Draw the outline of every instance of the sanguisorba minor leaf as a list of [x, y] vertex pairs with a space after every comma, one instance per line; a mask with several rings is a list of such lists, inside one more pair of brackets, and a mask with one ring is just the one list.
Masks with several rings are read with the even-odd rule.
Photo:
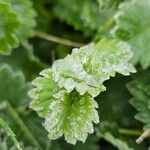
[[36, 13], [33, 7], [32, 8], [32, 4], [30, 0], [8, 0], [8, 2], [10, 2], [12, 9], [18, 14], [18, 18], [21, 24], [21, 25], [17, 31], [17, 36], [19, 40], [21, 43], [28, 39], [28, 38], [33, 36], [34, 33], [33, 28], [35, 27], [36, 23], [35, 19], [36, 15]]
[[31, 104], [31, 107], [38, 112], [40, 116], [46, 119], [44, 124], [49, 134], [50, 139], [56, 139], [64, 135], [66, 141], [75, 144], [77, 140], [84, 142], [86, 140], [88, 133], [94, 133], [92, 122], [97, 123], [99, 122], [99, 117], [96, 109], [98, 106], [94, 98], [101, 92], [105, 90], [105, 86], [103, 84], [104, 81], [108, 80], [111, 76], [115, 76], [116, 72], [120, 73], [124, 75], [129, 75], [130, 73], [135, 72], [135, 68], [128, 62], [132, 56], [132, 52], [129, 50], [129, 46], [124, 43], [114, 40], [102, 39], [99, 43], [95, 44], [94, 43], [80, 48], [81, 49], [74, 49], [71, 55], [69, 55], [63, 59], [55, 61], [51, 69], [46, 69], [40, 73], [41, 76], [36, 78], [33, 82], [35, 88], [30, 91], [30, 95], [33, 100]]
[[27, 93], [31, 87], [31, 85], [30, 84], [25, 82], [25, 78], [22, 72], [20, 71], [14, 72], [9, 65], [8, 65], [5, 64], [0, 66], [0, 102], [3, 101], [7, 100], [8, 101], [15, 107], [18, 107], [22, 105], [27, 106], [29, 104], [30, 100], [30, 98]]
[[124, 41], [126, 41], [130, 44], [132, 48], [130, 49], [134, 52], [133, 63], [135, 63], [140, 62], [143, 68], [146, 68], [150, 66], [150, 41], [150, 18], [150, 0], [132, 0], [130, 1], [132, 2], [128, 1], [120, 5], [120, 11], [117, 13], [115, 18], [116, 22], [116, 26], [113, 31], [116, 37]]
[[150, 73], [144, 72], [143, 73], [141, 76], [127, 84], [128, 89], [130, 92], [130, 93], [135, 97], [131, 98], [130, 102], [132, 106], [136, 108], [138, 112], [136, 116], [135, 117], [136, 119], [140, 121], [144, 124], [144, 128], [146, 129], [150, 128]]
[[5, 54], [9, 54], [12, 48], [17, 46], [18, 44], [18, 40], [16, 36], [17, 32], [17, 30], [19, 27], [19, 22], [17, 14], [12, 9], [10, 5], [6, 2], [2, 0], [0, 0], [0, 14], [1, 18], [0, 29], [0, 53]]

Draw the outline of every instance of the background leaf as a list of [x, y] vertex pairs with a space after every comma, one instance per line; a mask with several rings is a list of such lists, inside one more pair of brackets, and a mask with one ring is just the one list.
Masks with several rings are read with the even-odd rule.
[[19, 40], [21, 43], [27, 40], [27, 38], [32, 37], [34, 33], [33, 31], [33, 27], [34, 28], [36, 24], [35, 19], [36, 13], [34, 9], [32, 8], [32, 4], [30, 0], [23, 1], [21, 0], [8, 0], [10, 3], [12, 7], [12, 8], [18, 15], [19, 20], [21, 25], [20, 26], [17, 32], [17, 36]]
[[115, 34], [116, 37], [122, 40], [126, 41], [132, 46], [132, 50], [134, 53], [133, 62], [134, 64], [138, 62], [140, 62], [143, 68], [148, 68], [150, 64], [150, 46], [148, 41], [150, 40], [149, 31], [150, 33], [150, 20], [149, 22], [150, 14], [149, 12], [150, 8], [150, 1], [148, 0], [140, 0], [142, 1], [136, 0], [131, 0], [131, 3], [130, 1], [120, 5], [120, 10], [116, 15], [116, 26], [114, 30]]
[[113, 131], [116, 135], [118, 133], [114, 131], [116, 127], [114, 124], [109, 125], [111, 124], [106, 122], [105, 122], [104, 121], [98, 129], [97, 127], [97, 136], [101, 137], [99, 138], [104, 138], [105, 140], [109, 142], [120, 150], [134, 150], [128, 146], [126, 142], [118, 138], [113, 135]]
[[40, 59], [37, 58], [33, 53], [33, 52], [32, 48], [23, 47], [23, 46], [13, 50], [11, 54], [11, 55], [8, 56], [0, 55], [0, 63], [3, 64], [7, 64], [11, 66], [14, 71], [17, 71], [22, 70], [27, 80], [31, 80], [31, 79], [35, 78], [35, 77], [41, 70], [45, 68], [46, 65], [41, 62]]
[[[105, 149], [115, 150], [124, 147], [132, 148], [136, 150], [147, 150], [149, 146], [149, 139], [145, 139], [140, 145], [136, 144], [136, 139], [141, 135], [144, 123], [144, 129], [149, 127], [147, 114], [149, 109], [147, 101], [149, 94], [148, 85], [149, 81], [147, 77], [149, 73], [149, 7], [149, 0], [84, 0], [80, 1], [72, 0], [28, 0], [24, 1], [20, 0], [0, 0], [0, 4], [8, 5], [4, 10], [0, 7], [0, 73], [0, 99], [0, 116], [14, 132], [22, 149], [32, 150], [36, 149], [51, 150], [71, 150], [69, 149], [78, 150], [84, 149], [93, 150]], [[17, 150], [13, 143], [2, 129], [0, 137], [0, 149], [4, 149]], [[69, 140], [74, 142], [78, 139], [82, 141], [77, 141], [76, 145], [68, 144], [62, 136], [56, 140], [48, 139], [55, 136], [57, 132], [57, 137], [63, 135], [68, 138], [67, 132], [76, 137], [74, 141], [70, 137]], [[75, 45], [68, 46], [63, 44], [64, 38], [87, 46], [81, 48], [73, 49]], [[46, 40], [45, 36], [40, 37], [39, 33], [52, 37], [58, 37], [60, 43], [54, 43]], [[85, 142], [88, 131], [93, 132], [94, 127], [103, 135], [107, 134], [108, 138], [103, 138], [94, 134], [89, 134]], [[31, 86], [30, 81], [36, 78], [33, 82], [32, 99], [31, 110], [29, 105], [31, 101], [28, 95]], [[78, 66], [80, 64], [83, 72], [88, 74], [87, 78], [81, 78], [85, 81], [81, 83], [80, 77], [81, 73]], [[54, 61], [58, 62], [58, 72], [62, 72], [58, 75], [51, 67]], [[87, 122], [91, 122], [93, 118], [98, 118], [98, 113], [100, 117], [100, 124], [96, 124], [90, 123], [86, 125]], [[135, 81], [138, 85], [132, 85], [129, 93], [126, 87], [126, 83]], [[131, 64], [136, 64], [137, 73], [126, 77], [120, 75], [128, 75], [135, 70]], [[88, 89], [92, 84], [86, 80], [92, 75], [93, 91]], [[72, 128], [68, 128], [69, 123], [64, 121], [70, 118], [70, 122], [74, 122]], [[132, 96], [136, 104], [130, 105], [129, 100]], [[95, 105], [83, 105], [83, 98], [86, 103], [90, 102]], [[133, 119], [135, 115], [139, 117], [140, 121]], [[134, 55], [132, 62], [130, 61], [132, 54], [130, 47]], [[144, 97], [140, 106], [138, 106], [142, 96]], [[140, 62], [145, 71], [136, 63]], [[83, 111], [85, 109], [87, 113], [79, 113], [79, 110]], [[43, 123], [47, 125], [47, 132], [44, 127]], [[106, 86], [108, 91], [102, 93]], [[12, 52], [8, 57], [2, 54], [9, 54]], [[142, 90], [137, 89], [139, 84]], [[95, 109], [98, 103], [100, 108]], [[89, 113], [90, 111], [95, 110], [95, 113]], [[92, 115], [97, 117], [87, 118]], [[113, 37], [110, 31], [114, 31]], [[71, 59], [66, 58], [68, 54]], [[68, 75], [64, 77], [61, 73]], [[72, 83], [76, 83], [76, 88]], [[120, 41], [128, 42], [126, 44]], [[49, 137], [46, 135], [50, 133]]]
[[54, 14], [61, 20], [65, 21], [70, 25], [72, 25], [75, 29], [83, 31], [84, 34], [85, 32], [85, 35], [92, 35], [96, 32], [95, 31], [102, 34], [104, 33], [106, 34], [109, 30], [113, 23], [112, 24], [111, 19], [116, 11], [118, 3], [122, 1], [122, 0], [118, 1], [120, 0], [115, 1], [113, 0], [102, 1], [104, 2], [100, 1], [94, 0], [96, 1], [88, 0], [78, 1], [78, 2], [74, 0], [68, 1], [70, 0], [65, 1], [61, 0], [57, 0], [55, 5], [54, 8]]
[[4, 120], [0, 118], [0, 124], [5, 130], [5, 131], [7, 134], [11, 139], [14, 143], [18, 150], [22, 150], [19, 143], [16, 138], [14, 133]]
[[0, 14], [1, 18], [0, 33], [0, 53], [5, 54], [9, 54], [12, 48], [17, 46], [18, 44], [18, 40], [16, 36], [17, 30], [19, 26], [19, 23], [18, 16], [12, 9], [8, 3], [1, 0], [0, 3]]
[[[13, 70], [9, 67], [11, 66], [5, 65], [1, 65], [0, 68], [0, 86], [1, 84], [0, 93], [0, 100], [3, 101], [9, 101], [14, 107], [18, 107], [22, 105], [24, 105], [24, 106], [29, 104], [30, 100], [29, 96], [27, 94], [29, 90], [31, 87], [30, 83], [26, 83], [25, 80], [23, 73], [21, 71], [19, 72], [13, 72]], [[5, 79], [7, 80], [4, 80]]]
[[94, 131], [92, 122], [97, 123], [99, 122], [99, 117], [96, 109], [94, 108], [99, 108], [97, 104], [94, 100], [89, 94], [84, 94], [82, 97], [78, 92], [74, 91], [69, 94], [64, 91], [62, 91], [55, 96], [56, 100], [50, 105], [49, 106], [50, 112], [48, 116], [46, 118], [44, 125], [46, 129], [49, 133], [49, 138], [52, 139], [56, 139], [60, 137], [64, 134], [65, 140], [70, 143], [75, 144], [76, 144], [77, 140], [79, 140], [83, 142], [84, 143], [85, 142], [88, 135], [87, 133], [88, 133], [92, 134]]
[[130, 92], [134, 97], [130, 100], [131, 105], [137, 109], [138, 113], [138, 114], [134, 117], [138, 120], [144, 123], [144, 128], [150, 128], [150, 116], [149, 118], [150, 114], [150, 92], [149, 94], [150, 88], [150, 76], [149, 72], [142, 72], [144, 73], [133, 81], [129, 82], [127, 86]]

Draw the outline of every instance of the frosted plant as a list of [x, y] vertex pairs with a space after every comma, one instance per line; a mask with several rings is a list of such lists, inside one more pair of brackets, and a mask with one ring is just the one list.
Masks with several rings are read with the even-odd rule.
[[95, 100], [88, 94], [87, 93], [81, 96], [78, 92], [74, 91], [70, 92], [69, 94], [64, 91], [62, 91], [56, 95], [55, 96], [56, 100], [49, 106], [50, 111], [49, 115], [46, 119], [45, 124], [44, 122], [45, 127], [49, 133], [49, 138], [52, 139], [56, 139], [64, 134], [65, 140], [71, 143], [75, 144], [77, 140], [85, 141], [88, 135], [87, 133], [91, 133], [90, 134], [94, 132], [92, 121], [95, 123], [99, 123], [99, 118], [97, 110], [94, 108], [98, 108], [98, 106]]
[[122, 42], [117, 42], [116, 40], [112, 40], [102, 39], [99, 43], [95, 44], [91, 44], [80, 48], [81, 49], [73, 49], [73, 50], [72, 54], [61, 60], [55, 61], [52, 67], [53, 73], [53, 77], [60, 87], [64, 87], [67, 91], [67, 92], [71, 92], [74, 88], [82, 95], [87, 92], [93, 96], [93, 97], [97, 96], [100, 92], [105, 90], [105, 88], [103, 84], [104, 81], [108, 80], [111, 76], [115, 76], [115, 72], [121, 73], [121, 74], [125, 75], [129, 75], [131, 71], [132, 72], [136, 72], [133, 66], [129, 63], [128, 62], [131, 58], [133, 53], [129, 50], [130, 48], [128, 45]]
[[93, 133], [94, 131], [92, 122], [97, 123], [99, 122], [99, 118], [97, 110], [98, 106], [94, 99], [98, 94], [106, 89], [102, 82], [107, 80], [117, 72], [126, 75], [136, 72], [135, 68], [128, 62], [132, 57], [132, 53], [129, 46], [124, 43], [113, 40], [102, 39], [101, 41], [96, 44], [93, 43], [89, 45], [82, 47], [79, 49], [73, 49], [72, 54], [67, 56], [63, 59], [55, 61], [51, 69], [47, 69], [41, 72], [39, 77], [38, 77], [32, 82], [35, 88], [30, 91], [30, 95], [33, 100], [30, 107], [37, 111], [39, 115], [45, 119], [44, 125], [49, 134], [49, 139], [56, 139], [64, 135], [66, 141], [70, 143], [75, 144], [79, 140], [84, 143], [89, 133]]

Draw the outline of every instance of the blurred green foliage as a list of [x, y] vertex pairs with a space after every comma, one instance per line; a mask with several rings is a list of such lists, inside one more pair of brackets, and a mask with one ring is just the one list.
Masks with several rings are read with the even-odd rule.
[[[145, 139], [140, 146], [136, 144], [135, 140], [143, 132], [143, 126], [150, 129], [150, 105], [149, 101], [150, 95], [149, 81], [150, 49], [150, 22], [149, 18], [150, 14], [150, 0], [61, 0], [0, 0], [0, 85], [0, 116], [9, 126], [13, 131], [23, 150], [41, 150], [39, 149], [48, 150], [85, 150], [107, 150], [124, 149], [147, 150], [150, 144], [149, 139]], [[96, 100], [99, 105], [98, 111], [100, 116], [100, 123], [95, 126], [95, 133], [89, 136], [85, 143], [79, 142], [74, 146], [65, 142], [63, 137], [52, 142], [48, 137], [47, 132], [42, 125], [43, 121], [36, 112], [29, 108], [29, 104], [31, 100], [27, 93], [31, 87], [31, 81], [38, 76], [39, 72], [46, 68], [50, 68], [52, 64], [55, 60], [63, 58], [71, 53], [71, 47], [61, 44], [48, 41], [37, 36], [37, 30], [64, 39], [79, 42], [85, 44], [98, 41], [105, 37], [112, 39], [116, 38], [122, 41], [126, 41], [131, 46], [131, 50], [134, 52], [133, 61], [138, 73], [133, 74], [129, 77], [124, 77], [118, 74], [104, 83], [108, 90], [99, 95]], [[0, 149], [5, 150], [17, 150], [13, 143], [5, 133], [2, 128], [0, 131]]]

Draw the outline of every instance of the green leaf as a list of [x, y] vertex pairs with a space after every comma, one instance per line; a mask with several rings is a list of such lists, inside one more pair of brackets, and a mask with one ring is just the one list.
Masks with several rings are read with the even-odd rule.
[[134, 149], [130, 148], [126, 142], [120, 139], [114, 135], [115, 132], [115, 134], [117, 133], [117, 129], [116, 125], [111, 123], [106, 122], [102, 122], [104, 123], [101, 123], [99, 127], [96, 128], [96, 130], [97, 136], [104, 139], [110, 143], [114, 146], [119, 150], [132, 150]]
[[[58, 91], [59, 89], [57, 85], [52, 79], [52, 73], [51, 69], [46, 69], [40, 73], [41, 77], [36, 78], [33, 82], [33, 85], [37, 87], [36, 88], [30, 91], [30, 96], [34, 99], [31, 104], [31, 108], [32, 108], [38, 112], [40, 116], [45, 118], [46, 116], [46, 121], [45, 125], [49, 132], [54, 132], [49, 134], [51, 135], [50, 139], [57, 138], [65, 134], [66, 140], [73, 143], [77, 141], [78, 138], [84, 142], [87, 136], [88, 128], [89, 127], [87, 126], [92, 127], [92, 119], [96, 118], [95, 119], [95, 122], [99, 122], [96, 119], [99, 116], [96, 113], [96, 110], [89, 110], [94, 106], [96, 102], [92, 99], [90, 95], [80, 96], [78, 93], [74, 92], [70, 95], [69, 95], [63, 91], [62, 90], [59, 94]], [[80, 139], [78, 133], [77, 133], [81, 126], [81, 123], [80, 123], [83, 118], [87, 119], [87, 124], [85, 128], [80, 134], [84, 136], [83, 139]], [[76, 129], [74, 132], [76, 133], [72, 133], [72, 128], [64, 128], [67, 126], [77, 120], [80, 122], [73, 125], [75, 126], [77, 125]], [[49, 125], [49, 120], [53, 120], [53, 125]], [[61, 128], [60, 129], [59, 133], [55, 133], [57, 128]], [[55, 115], [59, 115], [59, 111], [62, 111], [60, 115], [57, 119]], [[59, 127], [59, 122], [56, 122], [59, 120], [63, 124]], [[56, 127], [54, 129], [49, 131], [49, 128], [53, 127], [54, 126]], [[81, 114], [77, 114], [79, 109], [81, 110]], [[58, 103], [60, 103], [60, 107], [58, 109], [57, 107]], [[89, 115], [92, 115], [91, 118], [93, 115], [93, 118], [90, 120]], [[72, 141], [71, 138], [69, 141], [69, 136], [73, 137]], [[85, 109], [84, 107], [84, 103], [86, 104]], [[68, 135], [67, 131], [71, 133]], [[68, 123], [66, 119], [66, 118], [68, 118]], [[67, 109], [70, 107], [69, 111]], [[94, 117], [94, 114], [98, 116], [96, 116]], [[54, 119], [56, 119], [57, 120], [55, 122]], [[73, 136], [77, 136], [76, 138]], [[48, 115], [51, 114], [51, 116]], [[69, 118], [70, 115], [70, 120]], [[73, 135], [76, 134], [78, 135]], [[89, 118], [89, 122], [88, 121]]]
[[52, 67], [53, 73], [53, 77], [60, 87], [60, 88], [64, 87], [67, 91], [68, 93], [72, 91], [74, 88], [82, 95], [87, 92], [93, 96], [95, 97], [96, 96], [101, 92], [105, 90], [105, 88], [103, 84], [104, 81], [108, 80], [111, 76], [115, 76], [116, 72], [120, 73], [124, 75], [130, 75], [130, 72], [134, 74], [135, 70], [134, 67], [128, 62], [131, 58], [132, 57], [132, 53], [129, 48], [131, 48], [129, 46], [124, 43], [113, 40], [102, 39], [101, 41], [96, 44], [92, 44], [82, 47], [79, 49], [73, 49], [73, 51], [71, 55], [69, 55], [63, 59], [55, 61]]
[[108, 79], [112, 76], [115, 76], [116, 72], [120, 73], [124, 75], [130, 75], [130, 73], [135, 72], [135, 68], [128, 62], [132, 56], [132, 52], [130, 51], [128, 46], [124, 43], [113, 40], [102, 39], [99, 43], [95, 44], [94, 43], [80, 48], [81, 49], [74, 49], [71, 55], [69, 55], [63, 59], [55, 61], [51, 69], [47, 69], [40, 73], [41, 77], [36, 78], [33, 82], [35, 89], [31, 90], [30, 95], [33, 100], [30, 107], [38, 112], [40, 116], [46, 118], [45, 124], [45, 128], [49, 131], [49, 135], [50, 139], [56, 139], [60, 137], [64, 134], [66, 141], [75, 144], [77, 140], [85, 142], [88, 134], [86, 133], [94, 133], [93, 128], [92, 121], [98, 124], [99, 120], [98, 114], [95, 108], [98, 108], [97, 104], [94, 99], [99, 93], [105, 89], [103, 82]]
[[21, 148], [19, 143], [16, 138], [14, 133], [4, 120], [0, 118], [0, 124], [5, 130], [8, 136], [9, 136], [16, 146], [18, 150], [22, 150], [22, 148]]
[[44, 0], [40, 1], [42, 0], [32, 0], [33, 5], [37, 13], [38, 14], [36, 18], [37, 26], [36, 25], [37, 30], [39, 30], [44, 32], [48, 32], [51, 27], [52, 27], [54, 31], [55, 29], [54, 30], [53, 26], [51, 21], [54, 16], [53, 13], [49, 13], [52, 11], [50, 9], [46, 9], [45, 6], [48, 5], [48, 6], [53, 4], [54, 1], [50, 1]]
[[[61, 89], [62, 87], [66, 88], [67, 92], [70, 93], [74, 88], [82, 95], [87, 92], [88, 92], [94, 95], [94, 96], [99, 94], [100, 88], [102, 92], [105, 88], [106, 87], [97, 85], [97, 80], [86, 72], [83, 67], [83, 65], [81, 61], [73, 58], [71, 55], [69, 55], [63, 59], [55, 61], [52, 67], [53, 72], [53, 76], [55, 80], [55, 82], [58, 82], [58, 84], [60, 87]], [[81, 48], [83, 51], [87, 48], [86, 47]], [[90, 48], [89, 46], [88, 48]]]
[[[39, 144], [34, 136], [23, 121], [22, 118], [21, 119], [18, 113], [9, 102], [5, 101], [1, 103], [0, 103], [2, 111], [3, 110], [1, 114], [5, 120], [8, 120], [10, 126], [15, 132], [17, 136], [18, 137], [20, 137], [24, 138], [25, 137], [30, 143], [31, 144], [39, 148], [40, 150], [41, 148]], [[17, 127], [21, 127], [19, 131]], [[23, 133], [24, 137], [23, 137], [22, 136]], [[6, 114], [5, 112], [6, 110]]]
[[92, 122], [98, 123], [99, 121], [99, 117], [97, 112], [95, 108], [99, 107], [98, 106], [96, 102], [89, 94], [84, 94], [82, 97], [78, 92], [74, 91], [69, 94], [68, 94], [64, 91], [62, 91], [56, 95], [55, 96], [56, 100], [49, 106], [49, 108], [51, 112], [47, 118], [46, 119], [44, 125], [46, 129], [49, 133], [49, 138], [52, 139], [56, 139], [60, 137], [64, 134], [65, 140], [70, 143], [75, 144], [77, 140], [83, 141], [84, 143], [88, 135], [87, 133], [93, 133], [94, 131], [93, 127]]
[[[113, 20], [111, 19], [115, 12], [116, 12], [119, 1], [111, 0], [104, 2], [102, 3], [107, 7], [99, 7], [100, 4], [101, 6], [101, 2], [96, 0], [95, 1], [89, 0], [75, 1], [77, 0], [57, 0], [54, 8], [54, 12], [57, 17], [61, 20], [65, 21], [70, 25], [72, 25], [75, 29], [83, 31], [85, 34], [86, 35], [93, 35], [94, 31], [96, 31], [99, 33], [104, 33], [108, 32], [113, 23], [111, 21]], [[100, 34], [97, 35], [100, 36]]]
[[[0, 149], [3, 150], [16, 150], [16, 145], [15, 144], [11, 142], [11, 143], [10, 145], [10, 140], [6, 134], [5, 136], [5, 132], [4, 134], [2, 129], [0, 132], [1, 133], [0, 136], [1, 134], [0, 141]], [[26, 150], [39, 150], [37, 148], [29, 146], [26, 147], [26, 145], [25, 147], [23, 142], [19, 142], [19, 144], [21, 148], [21, 149]]]
[[[31, 108], [37, 111], [40, 116], [46, 118], [45, 125], [45, 126], [50, 133], [50, 139], [54, 139], [58, 138], [64, 134], [65, 135], [65, 139], [69, 142], [75, 144], [77, 140], [78, 139], [84, 142], [86, 140], [87, 136], [87, 132], [92, 133], [93, 133], [93, 129], [92, 120], [96, 123], [98, 123], [98, 116], [97, 111], [93, 108], [98, 107], [96, 103], [92, 98], [90, 95], [86, 94], [82, 96], [81, 96], [75, 91], [70, 94], [68, 94], [64, 91], [60, 91], [60, 89], [54, 81], [53, 81], [51, 69], [46, 69], [39, 74], [43, 77], [39, 77], [37, 78], [33, 81], [33, 86], [37, 87], [30, 91], [30, 96], [34, 99], [31, 104]], [[83, 124], [82, 121], [84, 118], [85, 122]], [[49, 124], [50, 121], [54, 122], [52, 123], [54, 124]], [[60, 122], [62, 122], [62, 125], [60, 125]], [[83, 129], [81, 131], [81, 125]], [[74, 127], [74, 133], [72, 130]], [[80, 113], [77, 112], [80, 111]], [[67, 128], [65, 127], [68, 126]]]
[[135, 97], [131, 98], [130, 102], [133, 107], [137, 109], [138, 112], [136, 116], [135, 117], [136, 119], [140, 121], [144, 124], [144, 128], [146, 129], [150, 128], [150, 73], [148, 72], [143, 73], [145, 72], [143, 72], [142, 76], [139, 77], [134, 80], [127, 85], [128, 89], [130, 92], [130, 93]]
[[0, 31], [0, 43], [3, 43], [1, 44], [0, 45], [0, 52], [6, 54], [10, 53], [11, 49], [17, 46], [20, 40], [21, 44], [22, 43], [26, 41], [29, 37], [33, 36], [33, 28], [34, 28], [36, 24], [35, 19], [36, 14], [33, 8], [32, 7], [32, 3], [28, 0], [24, 1], [20, 0], [8, 0], [7, 2], [3, 0], [1, 0], [0, 3], [0, 16], [2, 16], [1, 20]]
[[[18, 113], [18, 111], [23, 109], [23, 113], [27, 113], [27, 110], [25, 108], [29, 105], [30, 99], [28, 95], [28, 92], [31, 87], [31, 85], [30, 84], [25, 82], [25, 79], [23, 74], [21, 71], [15, 72], [9, 66], [5, 64], [0, 66], [0, 81], [1, 85], [0, 90], [0, 97], [1, 101], [0, 105], [0, 109], [3, 110], [0, 114], [3, 117], [7, 120], [10, 126], [13, 130], [17, 132], [16, 135], [29, 142], [29, 141], [33, 144], [40, 147], [36, 140], [32, 134], [28, 129], [24, 123], [22, 119]], [[23, 137], [22, 137], [22, 133], [25, 136]], [[8, 80], [3, 80], [6, 79]], [[17, 128], [20, 127], [19, 129]]]
[[[47, 148], [52, 146], [51, 145], [52, 141], [50, 140], [49, 139], [47, 135], [47, 132], [43, 126], [43, 118], [40, 118], [33, 110], [32, 112], [30, 108], [29, 111], [27, 111], [25, 116], [21, 118], [25, 124], [26, 126], [29, 130], [35, 139], [44, 150], [46, 149], [50, 150]], [[28, 139], [30, 138], [27, 138], [24, 140], [21, 141], [25, 141], [26, 139], [33, 145], [33, 141], [29, 140]], [[21, 134], [22, 136], [22, 132], [21, 131], [20, 137], [20, 139], [22, 139], [21, 137], [22, 137]], [[36, 147], [39, 148], [39, 145], [38, 147], [36, 143]]]
[[40, 117], [44, 117], [45, 118], [49, 113], [49, 105], [55, 100], [54, 95], [59, 91], [59, 87], [57, 85], [53, 80], [52, 77], [52, 73], [51, 69], [47, 69], [43, 70], [40, 74], [41, 76], [36, 78], [32, 83], [36, 88], [35, 88], [29, 92], [30, 97], [34, 100], [31, 103], [31, 108], [37, 111]]
[[18, 44], [18, 40], [16, 36], [17, 30], [19, 26], [19, 22], [17, 14], [12, 10], [9, 4], [1, 0], [0, 1], [0, 14], [1, 18], [0, 29], [0, 53], [5, 54], [9, 54], [12, 48], [17, 46]]
[[0, 101], [3, 101], [8, 100], [14, 107], [18, 107], [22, 105], [26, 106], [27, 105], [29, 104], [30, 100], [29, 96], [27, 94], [31, 86], [30, 84], [25, 82], [25, 79], [23, 73], [21, 71], [15, 72], [11, 69], [9, 65], [1, 65], [0, 68], [0, 97]]
[[0, 63], [2, 64], [6, 64], [6, 63], [11, 66], [11, 68], [15, 71], [17, 71], [22, 70], [27, 80], [29, 80], [34, 79], [37, 74], [38, 76], [38, 74], [41, 70], [45, 68], [46, 65], [43, 65], [43, 64], [33, 53], [32, 49], [21, 47], [20, 47], [16, 49], [13, 49], [12, 54], [8, 56], [0, 55]]
[[117, 14], [115, 20], [116, 18], [116, 26], [113, 31], [116, 37], [120, 39], [128, 42], [131, 46], [134, 53], [133, 62], [134, 64], [138, 62], [140, 62], [143, 68], [148, 68], [150, 65], [150, 42], [150, 34], [149, 36], [150, 30], [150, 19], [149, 21], [150, 15], [149, 11], [150, 9], [150, 1], [148, 0], [132, 0], [130, 3], [130, 1], [120, 5], [120, 10]]
[[17, 31], [17, 36], [19, 40], [21, 43], [27, 40], [28, 38], [33, 36], [34, 34], [33, 28], [35, 27], [36, 23], [35, 19], [36, 15], [36, 13], [32, 6], [32, 4], [30, 0], [8, 0], [8, 2], [10, 2], [12, 9], [18, 14], [18, 18], [20, 22], [21, 25], [20, 26]]

